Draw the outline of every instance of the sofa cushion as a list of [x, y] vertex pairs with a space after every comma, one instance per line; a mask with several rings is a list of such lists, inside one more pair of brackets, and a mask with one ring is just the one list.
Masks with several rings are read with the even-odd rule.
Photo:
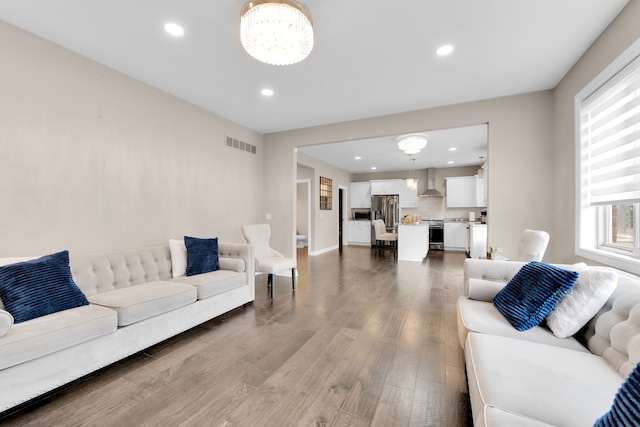
[[44, 256], [37, 259], [15, 263], [0, 267], [0, 297], [4, 303], [5, 309], [11, 313], [16, 323], [23, 322], [38, 317], [64, 310], [90, 304], [85, 296], [73, 281], [69, 264], [69, 255], [67, 250], [53, 254]]
[[178, 308], [196, 302], [197, 294], [196, 288], [186, 284], [163, 281], [154, 281], [93, 295], [89, 297], [91, 303], [111, 308], [118, 313], [118, 326], [125, 326]]
[[613, 269], [587, 267], [584, 263], [583, 266], [577, 266], [579, 276], [576, 284], [550, 313], [547, 317], [547, 324], [553, 333], [561, 339], [572, 335], [579, 331], [602, 308], [617, 286], [618, 280], [618, 275]]
[[14, 323], [14, 320], [12, 315], [8, 312], [4, 310], [0, 310], [0, 337], [1, 337], [6, 334]]
[[183, 276], [170, 280], [173, 282], [178, 282], [188, 284], [196, 287], [199, 301], [240, 287], [246, 285], [246, 274], [228, 270], [218, 270], [213, 272], [201, 274], [193, 276]]
[[481, 425], [488, 427], [555, 427], [541, 421], [522, 416], [522, 415], [512, 413], [490, 405], [485, 408], [484, 419], [482, 423], [475, 423], [476, 426]]
[[184, 240], [169, 239], [169, 246], [171, 255], [172, 271], [172, 276], [173, 278], [187, 275], [187, 249]]
[[215, 271], [219, 269], [218, 248], [218, 239], [216, 238], [205, 239], [186, 236], [184, 238], [187, 254], [187, 265], [186, 274], [189, 276]]
[[616, 394], [612, 407], [607, 413], [597, 420], [593, 427], [640, 426], [640, 362], [627, 378]]
[[590, 426], [609, 409], [614, 396], [624, 379], [617, 371], [602, 358], [592, 354], [563, 348], [493, 335], [469, 333], [465, 349], [465, 359], [469, 389], [474, 415], [477, 419], [487, 406], [497, 407], [506, 411], [555, 426]]
[[58, 312], [13, 325], [6, 335], [0, 339], [0, 369], [4, 369], [78, 344], [112, 332], [117, 329], [117, 313], [110, 309], [92, 304]]
[[460, 343], [464, 349], [466, 341], [467, 335], [472, 332], [489, 334], [520, 339], [528, 341], [551, 345], [584, 352], [588, 352], [587, 348], [580, 344], [575, 338], [571, 337], [565, 339], [561, 339], [555, 336], [549, 329], [542, 326], [537, 326], [525, 331], [520, 331], [516, 330], [491, 302], [471, 300], [465, 297], [459, 297], [457, 305], [457, 323]]
[[578, 277], [578, 272], [565, 270], [548, 264], [534, 261], [523, 266], [518, 272], [496, 296], [493, 301], [496, 307], [518, 331], [523, 331], [538, 325], [574, 285]]

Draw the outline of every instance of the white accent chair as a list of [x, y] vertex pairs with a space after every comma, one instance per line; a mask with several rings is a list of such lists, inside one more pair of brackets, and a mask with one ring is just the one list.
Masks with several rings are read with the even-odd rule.
[[383, 220], [377, 219], [373, 221], [376, 243], [376, 253], [383, 255], [384, 251], [385, 245], [389, 247], [392, 251], [395, 259], [397, 259], [397, 251], [398, 233], [391, 233], [387, 232], [386, 226]]
[[269, 246], [269, 241], [271, 233], [270, 225], [266, 224], [255, 224], [251, 225], [242, 225], [241, 227], [244, 238], [249, 243], [254, 245], [255, 263], [255, 269], [256, 273], [268, 274], [268, 284], [270, 296], [273, 300], [275, 280], [274, 276], [276, 273], [291, 269], [292, 277], [292, 289], [295, 293], [296, 267], [296, 260], [291, 258], [287, 258], [282, 254]]
[[525, 229], [520, 239], [518, 249], [518, 253], [516, 261], [522, 261], [526, 262], [537, 261], [541, 261], [543, 257], [549, 242], [549, 234], [544, 231]]

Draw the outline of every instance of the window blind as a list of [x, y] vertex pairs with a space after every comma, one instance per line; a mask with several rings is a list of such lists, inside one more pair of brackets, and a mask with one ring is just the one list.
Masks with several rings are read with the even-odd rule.
[[640, 202], [640, 57], [639, 56], [611, 79], [583, 101], [580, 108], [581, 156], [583, 185], [589, 206]]

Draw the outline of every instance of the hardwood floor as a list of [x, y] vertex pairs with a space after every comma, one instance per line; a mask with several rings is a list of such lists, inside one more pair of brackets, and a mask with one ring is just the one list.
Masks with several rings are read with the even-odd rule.
[[81, 380], [1, 420], [2, 425], [13, 426], [421, 426], [471, 426], [462, 349], [457, 342], [455, 302], [462, 291], [464, 253], [432, 251], [423, 263], [395, 261], [390, 257], [376, 257], [368, 248], [348, 246], [341, 255], [337, 251], [308, 258], [305, 250], [299, 250], [297, 291], [292, 294], [289, 278], [276, 277], [275, 300], [269, 300], [265, 275], [256, 277], [256, 300], [252, 306], [235, 310]]

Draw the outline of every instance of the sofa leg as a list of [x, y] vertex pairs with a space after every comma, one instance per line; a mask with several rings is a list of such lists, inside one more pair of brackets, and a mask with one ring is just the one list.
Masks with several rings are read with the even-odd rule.
[[296, 267], [292, 268], [292, 288], [293, 292], [295, 292], [296, 286]]

